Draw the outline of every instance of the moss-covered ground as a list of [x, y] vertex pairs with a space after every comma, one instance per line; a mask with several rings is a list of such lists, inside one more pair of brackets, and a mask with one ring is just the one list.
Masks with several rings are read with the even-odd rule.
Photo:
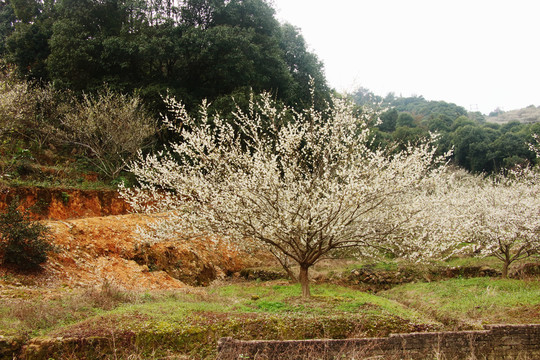
[[[482, 278], [462, 279], [458, 278], [442, 281], [399, 285], [390, 290], [372, 294], [341, 286], [324, 284], [312, 286], [312, 298], [302, 298], [300, 286], [282, 280], [265, 282], [255, 281], [235, 281], [215, 283], [210, 287], [179, 291], [158, 291], [139, 293], [126, 293], [109, 285], [89, 290], [58, 289], [41, 294], [34, 292], [30, 295], [23, 288], [0, 298], [0, 334], [6, 336], [21, 335], [31, 338], [105, 339], [106, 345], [99, 348], [99, 352], [86, 353], [86, 358], [94, 358], [113, 353], [118, 358], [140, 359], [165, 357], [202, 359], [215, 357], [218, 339], [222, 337], [233, 337], [239, 339], [287, 339], [334, 338], [385, 336], [391, 333], [402, 332], [477, 328], [486, 323], [540, 323], [540, 283], [535, 280], [507, 280], [496, 278]], [[75, 352], [55, 348], [57, 358], [70, 358]]]

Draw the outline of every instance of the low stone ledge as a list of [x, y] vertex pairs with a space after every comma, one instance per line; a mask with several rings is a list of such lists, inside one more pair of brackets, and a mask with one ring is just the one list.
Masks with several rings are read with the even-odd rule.
[[448, 359], [464, 359], [472, 357], [479, 359], [501, 360], [521, 358], [528, 359], [535, 359], [540, 358], [540, 325], [491, 325], [484, 330], [470, 331], [413, 333], [405, 334], [393, 334], [385, 338], [301, 340], [282, 341], [272, 340], [243, 341], [226, 338], [220, 339], [218, 346], [218, 359], [223, 360], [244, 358], [259, 359], [344, 359], [376, 357], [380, 359], [421, 359], [433, 357]]
[[82, 355], [86, 358], [92, 358], [92, 355], [96, 355], [95, 358], [101, 357], [105, 354], [113, 354], [115, 349], [113, 341], [107, 337], [66, 338], [61, 337], [57, 338], [41, 337], [30, 339], [23, 337], [8, 337], [0, 336], [0, 360], [24, 359], [27, 360], [47, 360], [54, 356], [58, 356], [68, 358], [72, 358], [76, 355]]
[[27, 344], [22, 347], [20, 356], [22, 359], [33, 360], [48, 360], [52, 355], [68, 357], [72, 355], [94, 355], [92, 354], [102, 355], [102, 353], [110, 353], [111, 349], [111, 339], [106, 337], [97, 337], [75, 338], [68, 337], [70, 338], [37, 338], [30, 340]]

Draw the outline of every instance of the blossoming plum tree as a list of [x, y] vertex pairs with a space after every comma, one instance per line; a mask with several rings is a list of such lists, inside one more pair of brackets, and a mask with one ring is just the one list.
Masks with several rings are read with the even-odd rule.
[[419, 262], [441, 260], [471, 248], [463, 245], [474, 231], [475, 223], [473, 213], [479, 187], [484, 181], [482, 177], [472, 175], [464, 170], [445, 167], [443, 172], [434, 177], [432, 183], [424, 187], [420, 193], [416, 193], [413, 200], [401, 203], [401, 207], [410, 213], [417, 214], [401, 230], [390, 235], [385, 239], [395, 256]]
[[299, 276], [303, 296], [310, 296], [308, 273], [310, 267], [336, 250], [355, 248], [360, 255], [383, 249], [407, 249], [406, 244], [398, 244], [405, 239], [419, 239], [414, 234], [425, 231], [416, 221], [429, 204], [419, 200], [439, 182], [445, 166], [445, 157], [437, 157], [431, 141], [406, 147], [402, 152], [395, 149], [372, 149], [367, 120], [376, 114], [366, 110], [361, 117], [356, 116], [353, 107], [344, 100], [333, 99], [333, 104], [323, 111], [311, 109], [299, 112], [276, 106], [268, 94], [263, 94], [257, 101], [253, 100], [247, 112], [237, 110], [232, 121], [227, 121], [218, 115], [210, 116], [204, 103], [197, 119], [189, 116], [182, 104], [170, 98], [166, 100], [175, 117], [166, 121], [167, 125], [181, 136], [181, 142], [170, 144], [170, 151], [141, 157], [130, 168], [141, 183], [137, 188], [123, 189], [124, 197], [139, 211], [168, 213], [166, 219], [158, 224], [146, 235], [155, 239], [179, 234], [187, 238], [212, 233], [239, 243], [265, 245], [281, 256], [294, 261], [300, 267]]
[[[476, 183], [473, 189], [468, 189], [473, 200], [468, 210], [471, 221], [469, 229], [469, 241], [476, 247], [480, 254], [494, 256], [504, 262], [502, 276], [507, 278], [509, 266], [516, 261], [538, 253], [540, 248], [540, 183], [537, 170], [533, 168], [523, 168], [512, 172], [507, 176], [499, 176]], [[462, 198], [466, 198], [467, 191], [464, 187]]]

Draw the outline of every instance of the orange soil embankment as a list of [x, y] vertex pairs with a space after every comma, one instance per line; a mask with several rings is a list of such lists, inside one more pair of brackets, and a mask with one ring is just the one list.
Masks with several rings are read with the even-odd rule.
[[57, 189], [26, 187], [19, 187], [15, 188], [6, 188], [0, 189], [0, 211], [6, 208], [13, 200], [18, 199], [20, 207], [29, 211], [33, 219], [38, 220], [48, 219], [57, 220], [74, 218], [116, 215], [125, 214], [129, 212], [129, 207], [124, 200], [119, 197], [117, 191], [111, 190], [87, 190], [65, 189]]
[[[53, 241], [57, 248], [57, 252], [51, 253], [41, 273], [33, 276], [32, 281], [39, 285], [58, 286], [98, 286], [106, 282], [125, 289], [135, 290], [156, 289], [172, 289], [184, 287], [188, 285], [205, 285], [213, 280], [239, 271], [246, 266], [258, 265], [258, 261], [248, 254], [233, 250], [222, 242], [203, 239], [188, 241], [170, 241], [147, 245], [141, 244], [137, 229], [156, 219], [152, 216], [136, 214], [120, 215], [128, 213], [129, 207], [118, 195], [116, 191], [103, 191], [30, 188], [0, 188], [0, 212], [13, 200], [18, 198], [22, 208], [29, 210], [33, 219], [42, 220], [51, 230]], [[0, 275], [7, 270], [0, 268]]]
[[204, 239], [185, 241], [170, 241], [144, 246], [140, 245], [137, 228], [155, 220], [153, 216], [134, 214], [128, 215], [100, 217], [70, 220], [45, 222], [50, 228], [59, 251], [51, 255], [45, 269], [55, 280], [70, 286], [86, 286], [100, 284], [106, 282], [125, 289], [135, 290], [180, 288], [188, 285], [205, 285], [213, 280], [239, 271], [243, 268], [256, 263], [250, 256], [231, 249], [220, 241], [214, 242]]

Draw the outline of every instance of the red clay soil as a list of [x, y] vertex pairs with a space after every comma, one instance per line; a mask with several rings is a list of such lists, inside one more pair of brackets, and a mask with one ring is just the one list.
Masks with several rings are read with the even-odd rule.
[[[232, 249], [221, 242], [215, 243], [206, 239], [187, 241], [170, 241], [147, 246], [141, 245], [136, 228], [154, 220], [151, 216], [134, 214], [120, 215], [128, 212], [128, 206], [120, 199], [115, 191], [90, 191], [30, 188], [5, 188], [0, 190], [0, 212], [17, 196], [25, 209], [30, 209], [34, 219], [48, 219], [43, 221], [51, 230], [54, 243], [57, 247], [57, 252], [51, 253], [41, 272], [33, 274], [17, 275], [17, 281], [43, 286], [55, 287], [60, 286], [99, 286], [106, 282], [121, 288], [131, 290], [162, 289], [174, 289], [194, 285], [205, 285], [213, 280], [238, 272], [247, 266], [257, 265], [259, 262], [249, 255]], [[9, 270], [0, 266], [0, 289], [5, 278], [9, 278]]]
[[116, 191], [112, 190], [87, 190], [65, 189], [58, 189], [27, 187], [18, 187], [14, 188], [0, 188], [0, 211], [6, 208], [14, 199], [18, 199], [20, 203], [20, 207], [29, 211], [33, 219], [38, 220], [48, 219], [57, 220], [76, 218], [128, 214], [129, 210], [129, 206], [121, 199]]
[[213, 280], [239, 271], [246, 266], [253, 265], [256, 261], [238, 251], [232, 250], [222, 242], [214, 243], [206, 239], [187, 241], [168, 241], [145, 247], [140, 245], [139, 238], [136, 229], [153, 220], [151, 216], [132, 214], [131, 215], [100, 217], [70, 220], [46, 222], [54, 235], [55, 242], [60, 252], [51, 255], [45, 267], [45, 272], [51, 274], [56, 281], [69, 286], [86, 286], [100, 284], [107, 282], [121, 288], [132, 290], [161, 289], [172, 289], [185, 287], [187, 285], [205, 285]]

